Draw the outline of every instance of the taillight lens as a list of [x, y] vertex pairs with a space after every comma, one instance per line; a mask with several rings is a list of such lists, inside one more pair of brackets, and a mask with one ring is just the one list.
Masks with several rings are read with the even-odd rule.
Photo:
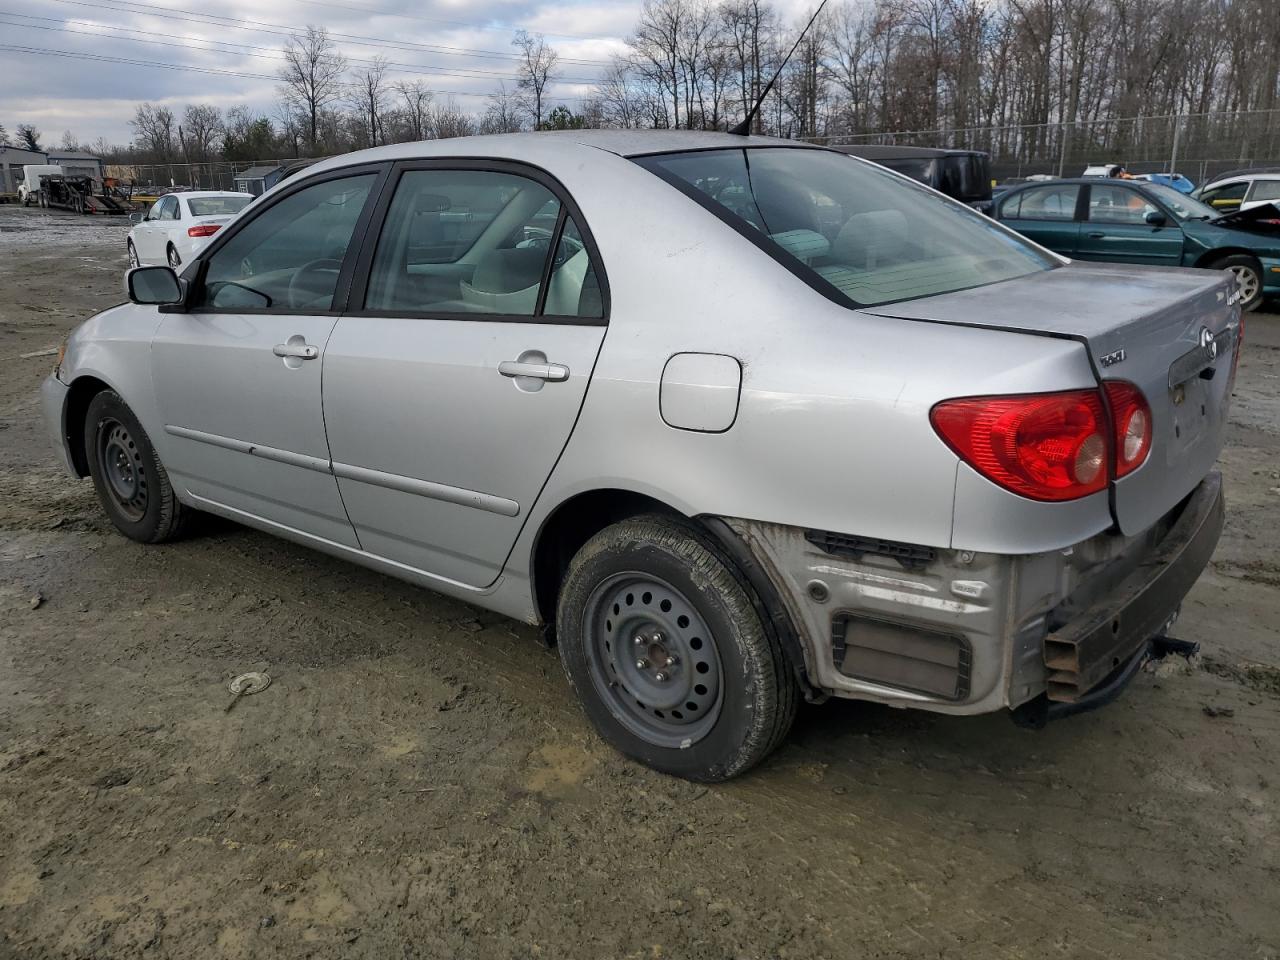
[[197, 225], [188, 228], [188, 236], [194, 238], [199, 238], [211, 236], [219, 230], [221, 225]]
[[1118, 479], [1131, 472], [1144, 462], [1150, 449], [1152, 440], [1152, 424], [1150, 407], [1140, 390], [1134, 385], [1125, 381], [1106, 381], [1104, 385], [1111, 408], [1111, 415], [1114, 426], [1115, 450], [1115, 474]]
[[987, 478], [1016, 493], [1035, 500], [1060, 501], [1076, 499], [1103, 490], [1108, 482], [1107, 460], [1109, 425], [1098, 391], [1082, 390], [1048, 394], [972, 397], [940, 402], [929, 414], [935, 430], [958, 455]]

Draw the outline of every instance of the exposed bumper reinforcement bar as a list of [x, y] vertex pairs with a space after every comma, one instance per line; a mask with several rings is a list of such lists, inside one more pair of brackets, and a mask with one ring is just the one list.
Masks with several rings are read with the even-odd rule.
[[1163, 636], [1158, 636], [1149, 640], [1126, 662], [1101, 683], [1077, 700], [1070, 702], [1052, 702], [1043, 694], [1011, 711], [1011, 717], [1017, 725], [1038, 730], [1051, 721], [1098, 709], [1116, 700], [1143, 666], [1150, 661], [1163, 659], [1171, 654], [1189, 658], [1199, 653], [1200, 643]]

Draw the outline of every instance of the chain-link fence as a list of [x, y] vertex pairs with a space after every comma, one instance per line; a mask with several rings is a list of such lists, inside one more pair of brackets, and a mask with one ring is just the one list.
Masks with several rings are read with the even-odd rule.
[[236, 177], [253, 173], [253, 179], [267, 178], [267, 187], [275, 184], [270, 172], [289, 168], [305, 161], [291, 159], [264, 159], [249, 161], [214, 161], [199, 163], [149, 163], [105, 164], [104, 175], [132, 185], [134, 194], [140, 196], [155, 196], [179, 190], [237, 190]]
[[1230, 169], [1280, 166], [1280, 110], [1231, 113], [1185, 114], [1064, 123], [1028, 124], [873, 133], [824, 138], [824, 142], [835, 144], [886, 144], [983, 150], [991, 155], [993, 176], [999, 179], [1044, 174], [1078, 177], [1089, 164], [1122, 163], [1133, 173], [1180, 172], [1198, 184]]

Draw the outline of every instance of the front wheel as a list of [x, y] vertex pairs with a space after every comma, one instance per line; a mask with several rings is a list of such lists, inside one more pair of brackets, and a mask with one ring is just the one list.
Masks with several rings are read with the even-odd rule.
[[117, 393], [106, 389], [92, 398], [87, 411], [84, 434], [86, 458], [99, 500], [112, 523], [128, 538], [144, 543], [158, 543], [176, 539], [183, 533], [191, 511], [178, 501], [165, 469], [137, 418]]
[[760, 617], [748, 587], [693, 524], [679, 519], [650, 516], [620, 522], [596, 534], [574, 557], [562, 586], [557, 611], [557, 634], [561, 661], [589, 719], [604, 738], [626, 755], [663, 772], [698, 781], [724, 781], [747, 770], [769, 754], [787, 734], [796, 711], [798, 689], [780, 645]]
[[1217, 269], [1227, 270], [1236, 278], [1241, 297], [1240, 302], [1242, 311], [1249, 312], [1258, 309], [1263, 300], [1263, 288], [1261, 267], [1258, 261], [1252, 257], [1241, 254], [1227, 256], [1215, 261], [1212, 266]]
[[140, 266], [140, 261], [134, 244], [132, 240], [127, 240], [127, 247], [128, 263], [130, 268], [135, 268]]

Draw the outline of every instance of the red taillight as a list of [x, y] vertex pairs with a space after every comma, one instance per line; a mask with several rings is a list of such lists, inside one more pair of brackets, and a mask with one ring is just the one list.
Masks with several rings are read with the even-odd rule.
[[219, 230], [221, 225], [196, 225], [188, 228], [188, 236], [194, 238], [199, 238], [211, 236]]
[[1131, 472], [1143, 463], [1150, 449], [1152, 440], [1152, 424], [1150, 407], [1140, 390], [1134, 385], [1125, 381], [1106, 381], [1104, 385], [1111, 408], [1111, 416], [1114, 427], [1115, 474], [1118, 479]]
[[1103, 490], [1108, 482], [1107, 459], [1109, 426], [1099, 393], [1093, 389], [1046, 394], [975, 397], [944, 401], [934, 406], [930, 415], [932, 424], [944, 441], [963, 459], [989, 479], [1011, 491], [1035, 500], [1060, 501], [1075, 499]]

